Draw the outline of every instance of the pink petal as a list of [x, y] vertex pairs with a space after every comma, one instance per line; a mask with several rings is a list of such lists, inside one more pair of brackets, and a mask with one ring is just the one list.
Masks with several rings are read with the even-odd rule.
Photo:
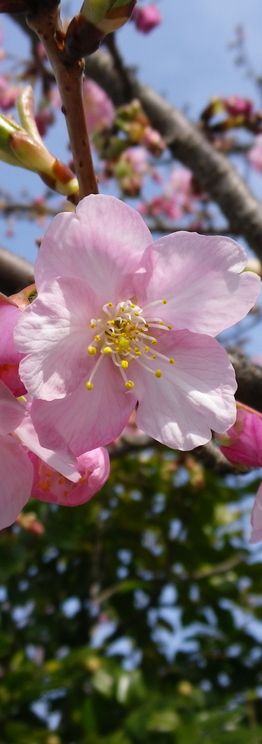
[[247, 467], [254, 468], [262, 467], [262, 415], [255, 410], [249, 409], [242, 404], [237, 403], [237, 418], [235, 424], [227, 431], [224, 440], [219, 445], [222, 452], [228, 460], [234, 464], [239, 464]]
[[0, 480], [1, 484], [0, 495], [0, 529], [6, 528], [12, 524], [30, 497], [33, 480], [33, 468], [28, 456], [21, 446], [10, 434], [4, 437], [0, 436]]
[[75, 389], [83, 377], [88, 374], [88, 370], [91, 363], [87, 353], [87, 347], [93, 334], [89, 326], [89, 322], [97, 308], [91, 290], [88, 292], [84, 283], [79, 280], [63, 278], [44, 286], [39, 297], [22, 313], [21, 318], [16, 328], [15, 337], [17, 347], [28, 355], [22, 361], [20, 365], [20, 374], [23, 381], [31, 395], [49, 400], [62, 397], [67, 393]]
[[[231, 239], [224, 237], [209, 237], [187, 232], [180, 232], [157, 240], [154, 244], [154, 265], [152, 275], [148, 283], [145, 301], [151, 302], [157, 299], [168, 299], [167, 305], [159, 305], [158, 311], [159, 317], [174, 325], [174, 329], [185, 329], [214, 336], [244, 317], [254, 305], [260, 291], [260, 281], [257, 275], [252, 272], [242, 272], [246, 264], [245, 254], [241, 247]], [[154, 316], [153, 309], [148, 308], [144, 316]]]
[[83, 381], [70, 396], [62, 400], [56, 400], [51, 402], [35, 401], [32, 406], [32, 418], [42, 444], [47, 447], [56, 449], [65, 442], [73, 453], [77, 455], [100, 446], [106, 446], [120, 435], [129, 418], [131, 411], [135, 408], [136, 398], [132, 393], [125, 391], [119, 371], [113, 364], [111, 359], [104, 358], [94, 378], [94, 389], [88, 392]]
[[251, 516], [251, 520], [252, 530], [250, 541], [252, 543], [256, 543], [262, 540], [262, 483], [258, 490], [252, 512]]
[[13, 340], [13, 333], [17, 322], [21, 315], [21, 311], [6, 297], [0, 294], [0, 333], [1, 337], [0, 358], [0, 378], [16, 396], [24, 395], [25, 390], [24, 386], [20, 379], [18, 371], [19, 362], [22, 358], [22, 354], [18, 353]]
[[139, 266], [145, 249], [152, 241], [152, 237], [141, 216], [133, 209], [114, 197], [101, 195], [90, 195], [82, 200], [77, 207], [75, 213], [63, 213], [56, 216], [44, 237], [36, 264], [36, 282], [39, 289], [43, 282], [54, 279], [62, 273], [66, 277], [74, 277], [87, 282], [99, 297], [102, 304], [108, 301], [114, 301], [119, 299], [119, 293], [123, 292], [129, 275], [133, 273]]
[[135, 365], [137, 369], [130, 371], [130, 375], [137, 383], [137, 390], [143, 383], [144, 389], [138, 393], [139, 405], [137, 413], [137, 426], [157, 440], [173, 448], [188, 450], [203, 444], [211, 439], [211, 429], [223, 432], [233, 424], [236, 416], [236, 409], [234, 395], [236, 388], [234, 371], [224, 350], [217, 341], [204, 335], [194, 334], [188, 331], [162, 334], [157, 350], [174, 358], [175, 364], [164, 363], [161, 359], [150, 363], [151, 369], [159, 368], [163, 370], [163, 376], [159, 379]]
[[66, 506], [78, 506], [90, 500], [102, 487], [109, 476], [110, 468], [109, 456], [107, 450], [103, 448], [99, 448], [83, 454], [77, 458], [78, 462], [79, 472], [81, 479], [78, 484], [73, 484], [66, 478], [60, 475], [33, 455], [33, 460], [35, 475], [32, 493], [33, 497], [43, 501], [55, 503]]
[[13, 431], [20, 423], [24, 415], [24, 407], [16, 399], [9, 389], [5, 385], [4, 383], [0, 381], [0, 434], [2, 435], [7, 434]]
[[80, 480], [79, 467], [76, 459], [66, 448], [55, 450], [45, 448], [40, 444], [39, 439], [31, 418], [30, 414], [26, 412], [23, 420], [14, 432], [24, 446], [26, 447], [45, 463], [52, 468], [53, 468], [72, 482], [76, 483]]

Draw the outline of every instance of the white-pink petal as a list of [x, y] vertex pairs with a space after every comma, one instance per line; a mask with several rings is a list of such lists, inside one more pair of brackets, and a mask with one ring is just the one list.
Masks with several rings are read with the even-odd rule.
[[11, 392], [1, 380], [0, 382], [0, 435], [8, 434], [14, 430], [20, 423], [24, 415], [24, 409], [20, 402], [19, 403]]
[[65, 441], [72, 452], [77, 455], [100, 446], [104, 446], [110, 443], [120, 435], [123, 430], [136, 403], [136, 398], [134, 394], [126, 391], [119, 371], [114, 365], [111, 359], [103, 358], [94, 379], [94, 389], [90, 391], [86, 389], [85, 382], [81, 382], [77, 390], [62, 400], [56, 400], [48, 402], [42, 401], [34, 401], [32, 407], [32, 418], [41, 442], [44, 446], [56, 449], [62, 446]]
[[51, 282], [43, 287], [40, 297], [24, 310], [16, 327], [15, 336], [17, 347], [27, 355], [21, 362], [19, 369], [21, 378], [31, 395], [48, 400], [62, 397], [76, 388], [83, 377], [88, 374], [90, 362], [87, 352], [87, 348], [93, 334], [88, 324], [97, 309], [93, 295], [81, 280], [63, 278]]
[[151, 234], [138, 212], [114, 197], [101, 195], [91, 195], [81, 200], [74, 213], [65, 213], [57, 215], [51, 224], [43, 240], [35, 268], [36, 283], [39, 290], [43, 282], [53, 279], [60, 275], [80, 279], [87, 282], [92, 288], [103, 304], [108, 301], [114, 302], [119, 299], [119, 293], [124, 291], [130, 276], [139, 266], [145, 249], [152, 241]]
[[137, 426], [154, 438], [170, 447], [186, 451], [210, 441], [212, 429], [223, 433], [235, 422], [236, 412], [234, 394], [236, 387], [234, 370], [224, 350], [217, 341], [210, 337], [185, 331], [163, 334], [156, 349], [169, 357], [174, 358], [175, 364], [165, 363], [159, 359], [149, 364], [154, 369], [159, 368], [163, 371], [160, 379], [137, 366], [130, 374], [137, 383], [137, 389], [143, 383], [143, 389], [138, 392], [139, 405], [137, 413]]
[[33, 480], [33, 467], [26, 452], [20, 444], [10, 434], [4, 437], [0, 435], [0, 481], [1, 485], [0, 494], [0, 529], [6, 528], [12, 524], [30, 497]]
[[[175, 329], [185, 329], [214, 336], [242, 319], [254, 305], [260, 290], [260, 281], [257, 275], [251, 272], [243, 272], [246, 262], [246, 255], [239, 244], [227, 237], [210, 237], [182, 231], [155, 241], [153, 251], [153, 270], [146, 289], [146, 296], [138, 299], [144, 305], [158, 299], [168, 299], [167, 304], [158, 307], [159, 317], [173, 325]], [[150, 307], [144, 311], [145, 317], [152, 317], [153, 313]]]
[[40, 444], [38, 435], [34, 426], [29, 412], [26, 410], [23, 420], [15, 430], [14, 433], [19, 439], [22, 444], [41, 459], [45, 463], [60, 473], [73, 483], [77, 483], [80, 479], [79, 467], [76, 458], [69, 451], [67, 447], [55, 450], [45, 448]]

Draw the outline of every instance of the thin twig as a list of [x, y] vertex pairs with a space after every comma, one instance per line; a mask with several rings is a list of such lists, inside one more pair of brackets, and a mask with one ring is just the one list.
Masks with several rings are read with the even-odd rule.
[[98, 192], [97, 182], [94, 171], [83, 105], [82, 93], [83, 75], [83, 66], [81, 62], [69, 63], [63, 53], [63, 43], [58, 43], [62, 34], [58, 9], [48, 12], [44, 10], [36, 15], [31, 15], [27, 23], [35, 32], [44, 46], [55, 75], [62, 101], [62, 110], [65, 116], [74, 160], [76, 174], [79, 184], [80, 198], [90, 194]]

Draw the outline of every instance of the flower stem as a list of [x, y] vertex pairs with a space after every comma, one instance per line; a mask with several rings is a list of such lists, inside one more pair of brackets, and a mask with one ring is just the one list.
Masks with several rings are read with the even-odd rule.
[[46, 51], [54, 73], [62, 101], [62, 110], [65, 116], [74, 160], [76, 174], [79, 184], [79, 198], [92, 194], [98, 193], [97, 181], [94, 170], [84, 112], [82, 94], [83, 72], [83, 62], [69, 62], [64, 51], [64, 35], [61, 28], [59, 12], [57, 8], [49, 11], [40, 11], [36, 14], [32, 14], [27, 20], [28, 25], [38, 36]]

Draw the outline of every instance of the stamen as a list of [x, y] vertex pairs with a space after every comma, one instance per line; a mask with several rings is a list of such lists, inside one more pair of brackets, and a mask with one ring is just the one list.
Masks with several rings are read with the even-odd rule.
[[167, 304], [167, 301], [164, 297], [163, 299], [159, 299], [147, 304], [144, 308], [144, 313], [147, 313], [147, 311], [150, 307], [151, 308], [158, 306], [156, 305]]
[[88, 381], [85, 383], [87, 390], [92, 390], [94, 386], [92, 381], [97, 371], [99, 366], [101, 363], [103, 359], [103, 355], [101, 354], [97, 360], [97, 361], [92, 370]]
[[89, 345], [87, 348], [87, 353], [92, 356], [96, 355], [97, 351], [97, 348], [95, 346]]
[[109, 346], [106, 346], [102, 348], [101, 353], [104, 354], [111, 354], [113, 353], [113, 349]]
[[162, 371], [159, 369], [157, 369], [154, 373], [155, 377], [157, 378], [161, 378], [162, 376]]
[[127, 369], [129, 366], [129, 362], [126, 360], [122, 360], [121, 362], [121, 366], [123, 369]]
[[118, 343], [118, 348], [120, 352], [122, 352], [129, 351], [130, 345], [130, 343], [128, 339], [124, 337], [120, 337], [117, 343]]
[[125, 388], [129, 390], [133, 389], [135, 387], [135, 383], [131, 380], [127, 380], [125, 383]]

